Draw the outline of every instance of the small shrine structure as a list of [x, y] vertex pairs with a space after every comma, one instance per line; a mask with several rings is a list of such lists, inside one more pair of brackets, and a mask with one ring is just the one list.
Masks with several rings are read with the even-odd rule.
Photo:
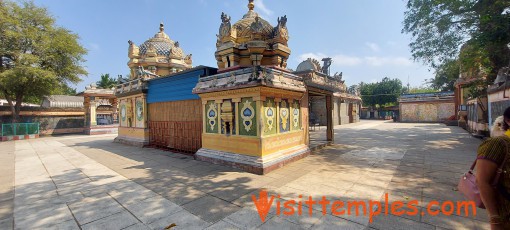
[[279, 17], [277, 25], [273, 26], [258, 15], [254, 10], [254, 2], [249, 0], [248, 11], [239, 22], [231, 24], [231, 18], [223, 12], [221, 16], [221, 23], [217, 37], [217, 50], [215, 54], [218, 66], [218, 74], [201, 78], [193, 90], [202, 99], [203, 119], [202, 147], [195, 155], [196, 159], [221, 164], [228, 165], [258, 174], [265, 174], [286, 164], [307, 156], [310, 152], [308, 145], [307, 122], [308, 110], [307, 105], [306, 88], [302, 78], [286, 70], [287, 61], [291, 52], [287, 45], [289, 39], [286, 16]]
[[85, 111], [85, 122], [84, 133], [89, 135], [106, 134], [113, 134], [118, 132], [118, 117], [117, 100], [113, 89], [104, 89], [96, 87], [95, 82], [87, 87], [83, 93], [78, 94], [78, 96], [83, 95], [84, 99], [83, 103]]

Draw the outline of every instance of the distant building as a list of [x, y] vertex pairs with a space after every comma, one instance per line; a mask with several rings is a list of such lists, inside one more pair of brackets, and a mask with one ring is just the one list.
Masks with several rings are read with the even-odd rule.
[[[9, 105], [7, 100], [5, 99], [0, 99], [0, 106], [7, 106]], [[37, 104], [26, 103], [22, 103], [22, 106], [37, 107], [39, 107], [39, 105]], [[14, 104], [16, 103], [14, 102], [13, 102]]]
[[400, 121], [403, 122], [443, 122], [455, 114], [454, 92], [440, 92], [436, 93], [427, 93], [407, 94], [401, 95], [399, 99]]
[[41, 104], [41, 107], [46, 108], [83, 108], [84, 106], [84, 97], [82, 96], [59, 95], [58, 95], [53, 95], [49, 96], [45, 96]]

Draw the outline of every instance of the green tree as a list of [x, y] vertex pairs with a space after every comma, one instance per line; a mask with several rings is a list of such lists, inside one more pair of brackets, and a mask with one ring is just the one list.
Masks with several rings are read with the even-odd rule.
[[433, 88], [427, 87], [413, 87], [412, 89], [411, 87], [408, 93], [412, 94], [421, 93], [432, 93], [437, 92], [439, 91]]
[[435, 76], [427, 82], [433, 89], [443, 91], [453, 91], [455, 82], [459, 78], [460, 70], [460, 64], [459, 60], [450, 60], [445, 63], [438, 66], [435, 71]]
[[78, 36], [66, 29], [56, 25], [54, 19], [45, 8], [38, 7], [32, 2], [22, 2], [19, 6], [16, 2], [0, 1], [0, 94], [7, 100], [12, 112], [14, 121], [19, 120], [19, 114], [22, 102], [32, 98], [40, 98], [53, 92], [57, 87], [81, 81], [80, 76], [88, 73], [81, 65], [83, 58], [87, 51], [78, 42]]
[[499, 69], [508, 64], [508, 50], [506, 46], [510, 41], [510, 26], [509, 28], [510, 14], [506, 11], [510, 6], [510, 0], [433, 0], [408, 0], [405, 14], [404, 25], [402, 32], [411, 34], [413, 38], [410, 47], [415, 60], [424, 62], [434, 68], [439, 67], [459, 57], [460, 47], [469, 41], [472, 50], [468, 52], [470, 56], [488, 60], [487, 66], [488, 70], [487, 78], [489, 82], [494, 80]]
[[372, 83], [366, 83], [362, 82], [359, 84], [361, 97], [363, 101], [363, 105], [369, 107], [379, 107], [395, 105], [397, 102], [398, 98], [403, 92], [402, 83], [400, 79], [392, 79], [385, 77], [380, 82]]
[[108, 89], [110, 89], [116, 85], [117, 85], [117, 81], [113, 78], [110, 77], [109, 74], [102, 74], [101, 76], [101, 80], [96, 83], [99, 88]]
[[366, 107], [375, 107], [376, 105], [375, 98], [373, 97], [374, 93], [374, 91], [375, 83], [367, 83], [361, 82], [359, 85], [360, 92], [362, 100], [362, 104]]

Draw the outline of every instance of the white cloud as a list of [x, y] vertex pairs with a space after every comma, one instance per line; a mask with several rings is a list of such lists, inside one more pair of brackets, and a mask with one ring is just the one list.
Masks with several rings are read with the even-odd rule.
[[90, 50], [95, 51], [99, 51], [100, 49], [100, 48], [99, 44], [95, 43], [89, 43]]
[[272, 15], [273, 13], [273, 11], [267, 8], [264, 3], [263, 0], [255, 0], [254, 5], [255, 3], [255, 7], [256, 11], [258, 9], [264, 14], [268, 16]]
[[366, 42], [365, 45], [369, 47], [373, 52], [378, 52], [380, 51], [380, 47], [375, 43], [370, 42]]
[[328, 57], [332, 57], [333, 61], [332, 65], [337, 66], [358, 66], [362, 65], [366, 66], [366, 65], [375, 67], [386, 66], [409, 66], [413, 65], [413, 62], [407, 58], [403, 57], [393, 57], [389, 56], [385, 57], [377, 56], [369, 56], [361, 57], [344, 55], [340, 54], [332, 55], [327, 55], [323, 53], [307, 53], [299, 55], [299, 61], [303, 61], [309, 58], [317, 59], [320, 62], [323, 58]]
[[357, 57], [342, 55], [340, 54], [331, 56], [321, 53], [304, 53], [306, 54], [299, 55], [299, 60], [302, 61], [311, 58], [315, 59], [319, 61], [326, 57], [331, 57], [333, 60], [333, 65], [344, 66], [354, 66], [358, 65], [362, 63], [362, 59], [361, 59]]

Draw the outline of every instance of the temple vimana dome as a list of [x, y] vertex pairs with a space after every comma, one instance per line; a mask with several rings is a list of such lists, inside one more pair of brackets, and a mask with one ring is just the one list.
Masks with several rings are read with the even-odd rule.
[[287, 20], [286, 16], [278, 17], [278, 24], [274, 27], [268, 22], [259, 16], [254, 10], [255, 4], [250, 0], [248, 6], [249, 11], [243, 16], [243, 18], [232, 25], [231, 22], [231, 17], [224, 13], [220, 14], [222, 22], [220, 26], [216, 44], [217, 48], [215, 55], [220, 71], [227, 68], [255, 66], [259, 65], [266, 66], [274, 66], [286, 69], [287, 61], [291, 52], [287, 45], [289, 38], [288, 31], [286, 26]]
[[180, 46], [179, 42], [171, 40], [169, 36], [164, 31], [164, 26], [161, 22], [159, 30], [154, 36], [143, 43], [139, 46], [137, 46], [130, 40], [128, 41], [129, 45], [128, 54], [129, 60], [128, 65], [130, 69], [131, 79], [136, 78], [143, 73], [151, 73], [158, 76], [164, 76], [192, 68], [192, 55], [190, 54], [186, 55]]

